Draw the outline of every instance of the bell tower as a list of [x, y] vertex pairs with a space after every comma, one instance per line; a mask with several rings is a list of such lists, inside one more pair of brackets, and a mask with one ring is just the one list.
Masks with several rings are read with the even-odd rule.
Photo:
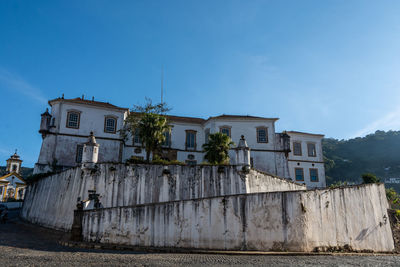
[[21, 165], [22, 161], [17, 153], [17, 149], [14, 154], [8, 159], [7, 160], [6, 171], [9, 173], [15, 173], [20, 174], [21, 169]]

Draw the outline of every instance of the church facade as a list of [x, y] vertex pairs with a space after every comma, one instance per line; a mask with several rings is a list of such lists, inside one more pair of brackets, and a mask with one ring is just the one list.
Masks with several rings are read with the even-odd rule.
[[26, 184], [21, 175], [21, 167], [22, 161], [16, 151], [7, 161], [6, 170], [7, 174], [1, 177], [0, 178], [0, 201], [6, 201], [11, 199], [16, 200], [23, 200], [25, 194]]
[[[279, 119], [250, 116], [222, 115], [208, 118], [208, 119], [167, 115], [168, 119], [173, 126], [171, 132], [165, 133], [166, 139], [163, 148], [163, 156], [171, 160], [175, 159], [193, 165], [202, 163], [204, 155], [202, 151], [202, 146], [208, 139], [208, 135], [217, 132], [226, 133], [237, 145], [243, 135], [250, 149], [250, 162], [253, 168], [306, 184], [309, 188], [325, 187], [325, 172], [322, 153], [322, 146], [321, 142], [323, 135], [290, 131], [281, 133], [275, 132], [275, 122]], [[51, 109], [41, 115], [40, 133], [43, 139], [39, 157], [33, 173], [40, 173], [50, 171], [56, 166], [60, 168], [67, 168], [81, 165], [84, 145], [92, 131], [99, 145], [98, 162], [124, 162], [133, 156], [140, 158], [145, 157], [145, 152], [138, 136], [130, 136], [126, 139], [122, 138], [119, 131], [123, 128], [124, 122], [130, 111], [126, 108], [122, 108], [111, 104], [82, 98], [64, 99], [63, 97], [48, 101]], [[236, 164], [234, 146], [229, 152], [231, 164]]]

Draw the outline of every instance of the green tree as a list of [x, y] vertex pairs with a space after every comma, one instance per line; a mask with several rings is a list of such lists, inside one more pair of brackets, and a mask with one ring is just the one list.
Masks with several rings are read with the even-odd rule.
[[366, 174], [362, 174], [362, 179], [364, 184], [375, 183], [381, 182], [380, 181], [380, 179], [376, 177], [376, 175], [369, 173], [364, 173]]
[[387, 190], [386, 188], [386, 193], [387, 199], [391, 208], [396, 208], [397, 210], [400, 206], [399, 207], [400, 202], [400, 198], [398, 194], [397, 193], [394, 188], [388, 188]]
[[154, 155], [161, 151], [161, 146], [165, 139], [164, 133], [171, 130], [171, 126], [168, 121], [167, 117], [163, 114], [170, 110], [165, 103], [153, 104], [150, 99], [146, 99], [146, 104], [143, 106], [135, 105], [126, 119], [125, 122], [126, 127], [121, 131], [121, 135], [126, 139], [128, 131], [133, 137], [137, 131], [142, 145], [146, 152], [146, 161], [149, 162], [151, 153]]
[[203, 145], [203, 151], [205, 152], [205, 156], [204, 157], [209, 163], [214, 164], [222, 164], [229, 163], [229, 156], [228, 152], [230, 148], [230, 146], [234, 144], [231, 140], [230, 137], [225, 134], [221, 133], [217, 132], [219, 133], [210, 134], [209, 137], [208, 143], [204, 144]]

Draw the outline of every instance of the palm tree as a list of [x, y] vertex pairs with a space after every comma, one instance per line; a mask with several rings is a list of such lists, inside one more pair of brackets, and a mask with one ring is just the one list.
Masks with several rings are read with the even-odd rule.
[[164, 132], [170, 131], [171, 127], [168, 123], [166, 117], [158, 114], [151, 113], [147, 113], [142, 115], [140, 120], [139, 120], [136, 128], [139, 132], [139, 136], [143, 146], [146, 151], [146, 161], [149, 162], [150, 158], [150, 154], [153, 153], [153, 155], [160, 150], [162, 144], [165, 140]]
[[221, 164], [228, 163], [229, 161], [229, 156], [228, 152], [230, 148], [230, 146], [234, 144], [231, 140], [230, 137], [225, 134], [221, 133], [217, 132], [219, 133], [210, 134], [209, 137], [208, 143], [207, 143], [203, 145], [203, 151], [205, 152], [205, 156], [204, 157], [209, 163], [214, 164]]
[[143, 106], [134, 106], [134, 108], [128, 116], [126, 120], [127, 129], [124, 129], [121, 133], [122, 136], [126, 136], [125, 131], [135, 134], [137, 131], [142, 145], [145, 149], [146, 153], [146, 161], [149, 162], [150, 160], [150, 154], [153, 153], [153, 155], [161, 150], [161, 144], [165, 141], [165, 137], [164, 133], [171, 131], [171, 126], [168, 121], [166, 117], [162, 114], [169, 110], [164, 103], [153, 105], [151, 101], [147, 99], [147, 103]]

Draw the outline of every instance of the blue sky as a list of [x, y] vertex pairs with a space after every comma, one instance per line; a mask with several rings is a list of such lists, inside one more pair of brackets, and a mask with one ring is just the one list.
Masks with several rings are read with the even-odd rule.
[[400, 131], [400, 1], [358, 1], [352, 0], [316, 1], [233, 1], [216, 0], [212, 1], [102, 1], [15, 1], [0, 1], [0, 90], [1, 96], [0, 165], [4, 165], [6, 160], [17, 147], [25, 166], [33, 166], [40, 150], [41, 138], [38, 132], [40, 116], [47, 106], [47, 101], [65, 94], [65, 98], [84, 96], [126, 107], [144, 102], [146, 96], [156, 101], [160, 98], [161, 66], [164, 66], [165, 101], [174, 109], [170, 113], [176, 115], [205, 117], [221, 114], [247, 114], [269, 117], [279, 117], [276, 130], [295, 130], [319, 133], [339, 139], [365, 135], [379, 129]]

